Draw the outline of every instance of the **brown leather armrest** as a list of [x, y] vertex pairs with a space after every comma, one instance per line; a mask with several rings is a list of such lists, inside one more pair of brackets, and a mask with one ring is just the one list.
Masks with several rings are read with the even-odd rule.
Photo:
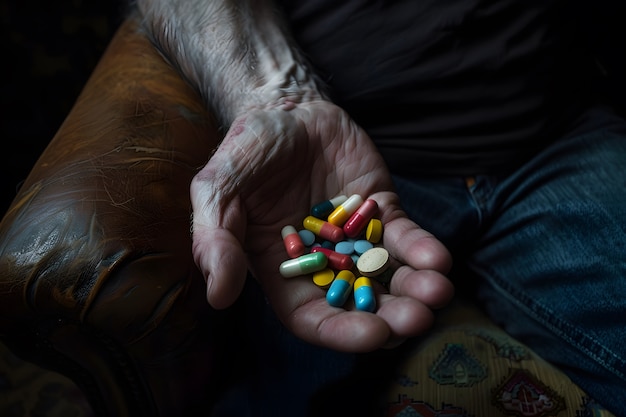
[[160, 415], [185, 415], [190, 409], [210, 403], [215, 384], [211, 322], [212, 313], [205, 300], [204, 282], [191, 257], [189, 184], [196, 171], [205, 164], [219, 137], [214, 123], [194, 91], [169, 67], [130, 19], [121, 26], [61, 128], [37, 162], [0, 224], [0, 336], [18, 355], [68, 375], [85, 390], [97, 414], [109, 416]]

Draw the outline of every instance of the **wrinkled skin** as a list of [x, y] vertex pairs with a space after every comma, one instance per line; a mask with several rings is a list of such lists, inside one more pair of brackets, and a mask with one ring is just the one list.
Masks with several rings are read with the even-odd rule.
[[[193, 211], [193, 250], [195, 259], [207, 280], [207, 299], [214, 308], [225, 308], [234, 302], [241, 291], [248, 269], [258, 280], [274, 310], [289, 330], [306, 341], [338, 350], [360, 352], [397, 345], [407, 338], [428, 330], [433, 320], [432, 310], [445, 305], [453, 296], [453, 287], [445, 276], [451, 265], [450, 255], [442, 244], [428, 232], [409, 220], [401, 209], [385, 164], [368, 136], [337, 106], [321, 99], [302, 103], [288, 102], [268, 108], [253, 110], [235, 120], [220, 146], [207, 164], [192, 181], [191, 192]], [[384, 245], [398, 265], [388, 290], [377, 287], [377, 309], [375, 314], [328, 306], [325, 291], [315, 286], [310, 276], [285, 279], [278, 273], [279, 266], [287, 257], [280, 234], [282, 227], [288, 224], [300, 228], [312, 205], [341, 193], [348, 195], [356, 193], [376, 199], [380, 207], [380, 217], [384, 226]]]

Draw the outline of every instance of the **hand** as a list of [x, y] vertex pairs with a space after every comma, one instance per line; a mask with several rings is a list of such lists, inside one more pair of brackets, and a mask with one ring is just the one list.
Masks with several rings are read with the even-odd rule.
[[[371, 141], [343, 110], [325, 100], [301, 103], [287, 103], [276, 107], [254, 110], [235, 120], [215, 154], [194, 179], [191, 186], [193, 209], [193, 253], [197, 263], [207, 280], [207, 299], [214, 308], [224, 308], [232, 304], [241, 291], [248, 270], [258, 280], [277, 315], [287, 328], [305, 341], [343, 351], [368, 351], [396, 344], [429, 328], [433, 319], [432, 309], [445, 305], [453, 295], [453, 288], [445, 276], [451, 265], [450, 255], [440, 242], [407, 218], [401, 209], [385, 164]], [[379, 287], [375, 314], [332, 307], [325, 301], [325, 291], [315, 286], [310, 277], [283, 278], [278, 272], [280, 263], [288, 259], [279, 233], [284, 225], [291, 224], [299, 230], [312, 205], [341, 193], [374, 198], [380, 206], [380, 217], [384, 225], [383, 245], [401, 266], [395, 271], [387, 294]]]

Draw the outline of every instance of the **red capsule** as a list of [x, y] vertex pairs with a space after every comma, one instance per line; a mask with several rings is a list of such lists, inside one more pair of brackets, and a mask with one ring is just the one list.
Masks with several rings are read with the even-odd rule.
[[342, 254], [330, 249], [325, 248], [321, 247], [315, 247], [311, 249], [311, 253], [320, 252], [325, 254], [328, 260], [328, 266], [334, 269], [339, 270], [350, 270], [354, 265], [354, 261], [350, 256]]
[[296, 229], [292, 225], [288, 225], [283, 227], [281, 233], [286, 250], [289, 257], [293, 259], [297, 258], [305, 253], [305, 247]]
[[356, 237], [364, 230], [368, 223], [378, 212], [378, 205], [376, 201], [372, 199], [367, 199], [350, 217], [343, 226], [343, 230], [346, 236], [352, 238]]
[[343, 229], [330, 223], [314, 217], [312, 216], [307, 216], [303, 221], [303, 227], [308, 230], [309, 230], [318, 236], [335, 243], [343, 239], [344, 235]]

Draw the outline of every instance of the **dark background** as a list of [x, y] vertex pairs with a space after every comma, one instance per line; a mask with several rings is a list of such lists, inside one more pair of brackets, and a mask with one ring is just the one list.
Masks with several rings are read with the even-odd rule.
[[1, 103], [0, 200], [0, 217], [4, 214], [16, 192], [48, 142], [52, 138], [69, 111], [126, 12], [125, 2], [121, 0], [0, 0], [2, 53], [0, 97]]
[[[2, 24], [2, 73], [0, 90], [1, 108], [1, 134], [2, 142], [0, 154], [0, 217], [4, 213], [38, 156], [55, 133], [69, 111], [126, 12], [127, 0], [0, 0]], [[621, 0], [596, 0], [592, 2], [569, 2], [583, 18], [584, 30], [593, 44], [600, 60], [607, 71], [607, 83], [602, 86], [621, 108], [626, 108], [626, 49], [624, 45], [626, 37], [626, 19]]]

